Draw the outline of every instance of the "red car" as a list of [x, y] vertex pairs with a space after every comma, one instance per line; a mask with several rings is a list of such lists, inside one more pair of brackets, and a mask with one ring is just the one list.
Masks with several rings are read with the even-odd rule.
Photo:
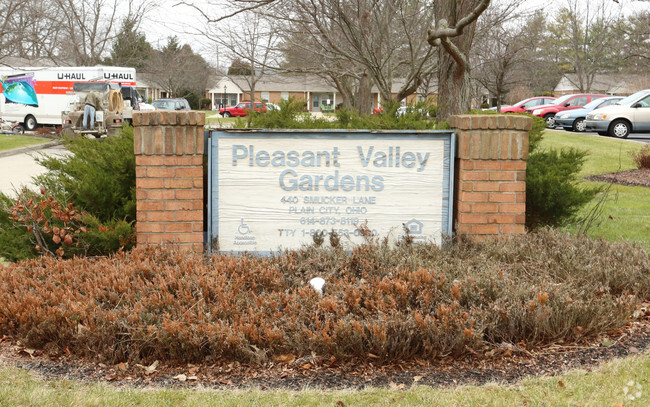
[[[251, 106], [251, 102], [239, 102], [235, 107], [230, 107], [220, 108], [219, 113], [224, 117], [228, 117], [247, 116], [250, 111], [252, 110]], [[264, 103], [260, 102], [255, 102], [255, 111], [262, 113], [266, 113], [267, 109]]]
[[550, 104], [537, 106], [538, 107], [528, 108], [525, 111], [539, 117], [543, 117], [547, 123], [548, 127], [552, 128], [555, 127], [555, 122], [554, 118], [557, 113], [568, 110], [572, 110], [580, 108], [592, 101], [602, 97], [606, 97], [608, 95], [598, 94], [571, 94], [569, 95], [565, 95], [557, 99]]
[[538, 97], [534, 97], [528, 98], [518, 102], [513, 105], [509, 106], [502, 106], [501, 113], [524, 113], [527, 108], [533, 108], [537, 106], [553, 103], [552, 102], [557, 98], [549, 96], [542, 96]]

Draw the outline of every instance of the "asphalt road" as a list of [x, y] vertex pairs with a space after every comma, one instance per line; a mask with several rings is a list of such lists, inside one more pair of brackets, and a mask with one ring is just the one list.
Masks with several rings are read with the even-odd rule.
[[[650, 133], [631, 133], [626, 140], [639, 142], [642, 143], [650, 144]], [[585, 132], [581, 134], [591, 135], [599, 137], [604, 137], [606, 136], [601, 136], [596, 133], [592, 132]], [[556, 129], [552, 129], [552, 131], [565, 131], [561, 128], [554, 128]]]

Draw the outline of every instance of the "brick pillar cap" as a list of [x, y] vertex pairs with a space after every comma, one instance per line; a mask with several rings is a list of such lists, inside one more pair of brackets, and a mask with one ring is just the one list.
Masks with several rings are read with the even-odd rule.
[[194, 125], [203, 126], [205, 123], [205, 111], [164, 111], [133, 111], [133, 126], [140, 126], [155, 125], [166, 126], [181, 126]]
[[530, 131], [532, 128], [533, 118], [521, 115], [501, 115], [485, 114], [483, 115], [456, 115], [449, 117], [448, 121], [452, 129], [464, 130], [495, 129], [513, 130]]

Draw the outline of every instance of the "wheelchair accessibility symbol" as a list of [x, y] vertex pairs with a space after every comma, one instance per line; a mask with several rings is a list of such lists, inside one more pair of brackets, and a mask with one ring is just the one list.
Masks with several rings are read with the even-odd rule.
[[244, 219], [242, 217], [241, 219], [241, 223], [238, 227], [238, 230], [239, 234], [244, 235], [245, 235], [251, 232], [249, 226], [244, 223]]

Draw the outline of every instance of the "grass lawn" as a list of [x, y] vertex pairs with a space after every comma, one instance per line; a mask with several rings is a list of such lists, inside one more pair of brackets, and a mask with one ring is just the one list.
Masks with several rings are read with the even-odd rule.
[[23, 135], [4, 134], [0, 134], [0, 151], [4, 151], [22, 147], [32, 146], [44, 143], [51, 141], [51, 139], [39, 137]]
[[[629, 241], [638, 243], [647, 250], [650, 250], [650, 189], [646, 187], [640, 187], [617, 185], [613, 185], [610, 196], [618, 198], [607, 203], [604, 208], [602, 222], [599, 226], [592, 227], [588, 232], [589, 237], [602, 238], [612, 241]], [[588, 151], [589, 155], [581, 172], [581, 176], [586, 176], [628, 170], [636, 168], [628, 152], [640, 150], [644, 144], [628, 141], [619, 140], [607, 137], [587, 135], [562, 131], [546, 131], [541, 144], [543, 148], [565, 148], [572, 147]], [[573, 233], [578, 229], [573, 225], [566, 228]], [[600, 185], [607, 185], [602, 183], [594, 183]], [[594, 184], [588, 181], [583, 182]]]
[[593, 372], [576, 371], [559, 376], [526, 379], [515, 385], [462, 386], [447, 388], [436, 388], [416, 385], [402, 390], [392, 389], [368, 389], [360, 391], [324, 391], [305, 389], [299, 392], [293, 391], [231, 390], [146, 389], [119, 388], [106, 384], [83, 384], [73, 380], [64, 380], [43, 382], [32, 377], [28, 371], [5, 367], [0, 369], [0, 406], [30, 405], [85, 406], [280, 406], [416, 406], [424, 405], [447, 406], [567, 406], [637, 406], [650, 405], [650, 354], [646, 354], [608, 362]]
[[236, 122], [237, 118], [224, 118], [216, 111], [206, 111], [206, 124], [228, 124], [228, 126], [231, 126], [231, 124]]

